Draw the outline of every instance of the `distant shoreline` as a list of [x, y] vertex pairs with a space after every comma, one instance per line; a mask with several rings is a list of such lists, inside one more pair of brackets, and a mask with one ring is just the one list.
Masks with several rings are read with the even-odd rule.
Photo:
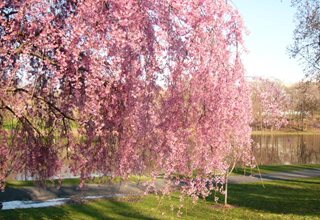
[[252, 135], [320, 135], [320, 130], [309, 130], [303, 131], [285, 130], [276, 130], [272, 131], [268, 130], [253, 130], [252, 133]]

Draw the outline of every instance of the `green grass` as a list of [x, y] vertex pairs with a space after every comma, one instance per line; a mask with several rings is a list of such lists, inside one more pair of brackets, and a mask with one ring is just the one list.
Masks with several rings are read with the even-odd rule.
[[16, 187], [14, 188], [20, 187], [33, 186], [36, 184], [32, 181], [22, 181], [14, 180], [10, 180], [6, 182], [6, 186], [11, 187]]
[[260, 165], [259, 167], [253, 168], [254, 169], [248, 168], [238, 167], [234, 169], [233, 173], [235, 174], [239, 174], [244, 175], [242, 174], [248, 175], [255, 174], [259, 174], [259, 169], [262, 175], [263, 174], [267, 174], [277, 172], [289, 172], [296, 171], [304, 169], [320, 169], [320, 164], [311, 164], [307, 165]]
[[[28, 180], [26, 181], [14, 180], [10, 180], [6, 182], [6, 184], [8, 187], [12, 187], [16, 188], [21, 187], [36, 186], [37, 184], [37, 182], [36, 181], [32, 181]], [[63, 185], [79, 185], [80, 183], [80, 179], [78, 178], [68, 178], [63, 180]], [[47, 180], [46, 183], [46, 185], [50, 186], [51, 185], [58, 185], [58, 180]]]
[[[144, 176], [132, 175], [125, 179], [118, 177], [112, 179], [109, 177], [107, 177], [95, 178], [91, 180], [87, 180], [86, 183], [91, 184], [99, 184], [108, 183], [111, 181], [114, 183], [118, 183], [122, 181], [127, 181], [135, 183], [137, 183], [141, 181], [146, 181], [151, 179], [150, 177]], [[24, 187], [33, 186], [37, 185], [37, 183], [33, 181], [26, 181], [10, 180], [5, 183], [9, 187], [15, 187], [13, 188]], [[78, 178], [67, 178], [63, 180], [62, 184], [65, 185], [79, 185], [80, 183], [80, 179]], [[45, 184], [49, 186], [52, 185], [58, 185], [58, 180], [47, 180]]]
[[[320, 178], [314, 178], [310, 179], [301, 179], [286, 181], [281, 181], [265, 182], [265, 189], [261, 184], [257, 183], [230, 185], [229, 190], [229, 202], [232, 208], [224, 208], [220, 205], [216, 205], [210, 196], [206, 201], [200, 200], [197, 205], [193, 205], [189, 197], [182, 203], [180, 203], [178, 194], [164, 198], [160, 204], [157, 196], [152, 195], [138, 198], [138, 197], [119, 199], [106, 199], [93, 201], [83, 204], [71, 204], [58, 207], [43, 208], [33, 209], [0, 211], [0, 219], [30, 220], [37, 219], [78, 219], [88, 220], [93, 219], [180, 219], [177, 217], [178, 205], [183, 204], [182, 213], [182, 219], [320, 219]], [[220, 194], [220, 200], [224, 199]]]

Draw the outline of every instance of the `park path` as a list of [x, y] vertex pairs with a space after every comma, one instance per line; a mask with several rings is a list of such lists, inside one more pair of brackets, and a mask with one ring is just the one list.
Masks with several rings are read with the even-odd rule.
[[[140, 182], [140, 184], [129, 182], [124, 183], [108, 184], [105, 185], [89, 184], [84, 188], [80, 190], [77, 186], [64, 186], [59, 189], [52, 187], [48, 187], [45, 189], [37, 187], [26, 187], [12, 188], [8, 187], [5, 192], [0, 193], [0, 200], [3, 204], [3, 209], [25, 208], [44, 207], [63, 204], [70, 201], [75, 201], [83, 199], [106, 198], [127, 196], [134, 195], [143, 195], [145, 188]], [[320, 169], [304, 169], [290, 172], [276, 172], [267, 174], [247, 176], [241, 175], [233, 175], [229, 177], [229, 184], [235, 184], [257, 182], [263, 181], [284, 180], [303, 178], [320, 177]], [[156, 187], [162, 187], [164, 184], [163, 180], [159, 180]]]
[[287, 172], [276, 172], [268, 174], [260, 174], [262, 175], [256, 174], [251, 176], [239, 175], [230, 176], [229, 179], [229, 183], [233, 184], [244, 183], [257, 182], [262, 181], [283, 180], [288, 180], [292, 179], [303, 178], [320, 177], [320, 169], [301, 169], [303, 170], [299, 170]]

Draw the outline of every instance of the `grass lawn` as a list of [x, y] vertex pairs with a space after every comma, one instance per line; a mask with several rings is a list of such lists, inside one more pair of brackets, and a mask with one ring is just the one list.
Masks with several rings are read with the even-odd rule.
[[[72, 204], [57, 207], [0, 211], [0, 219], [16, 220], [41, 219], [80, 219], [86, 220], [95, 219], [179, 219], [177, 216], [178, 205], [183, 204], [182, 213], [182, 219], [320, 219], [320, 178], [301, 179], [286, 181], [281, 181], [265, 182], [265, 188], [259, 183], [230, 185], [229, 190], [229, 198], [230, 208], [224, 208], [220, 205], [214, 204], [212, 196], [205, 201], [201, 200], [195, 205], [192, 204], [191, 199], [187, 198], [183, 203], [180, 203], [178, 193], [165, 198], [159, 203], [157, 196], [151, 195], [139, 198], [107, 199], [93, 201], [82, 204]], [[224, 198], [220, 196], [221, 202]]]
[[[127, 181], [135, 183], [138, 183], [142, 181], [150, 180], [152, 178], [145, 176], [130, 175], [127, 179], [122, 179], [118, 177], [112, 179], [109, 177], [95, 178], [91, 180], [87, 180], [86, 183], [91, 184], [99, 184], [108, 183], [110, 180], [114, 183], [118, 183], [122, 181]], [[5, 184], [9, 187], [14, 187], [16, 188], [28, 186], [36, 186], [36, 182], [29, 180], [8, 180]], [[65, 185], [79, 185], [80, 183], [80, 178], [65, 178], [67, 179], [63, 179], [62, 184]], [[49, 186], [58, 185], [58, 180], [47, 180], [45, 185]]]

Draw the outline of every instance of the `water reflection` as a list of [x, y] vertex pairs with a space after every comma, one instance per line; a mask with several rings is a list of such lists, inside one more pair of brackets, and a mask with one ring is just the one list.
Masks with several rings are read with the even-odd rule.
[[253, 135], [252, 137], [255, 143], [254, 146], [254, 154], [256, 158], [258, 164], [266, 165], [273, 164], [320, 164], [320, 134], [318, 135]]

